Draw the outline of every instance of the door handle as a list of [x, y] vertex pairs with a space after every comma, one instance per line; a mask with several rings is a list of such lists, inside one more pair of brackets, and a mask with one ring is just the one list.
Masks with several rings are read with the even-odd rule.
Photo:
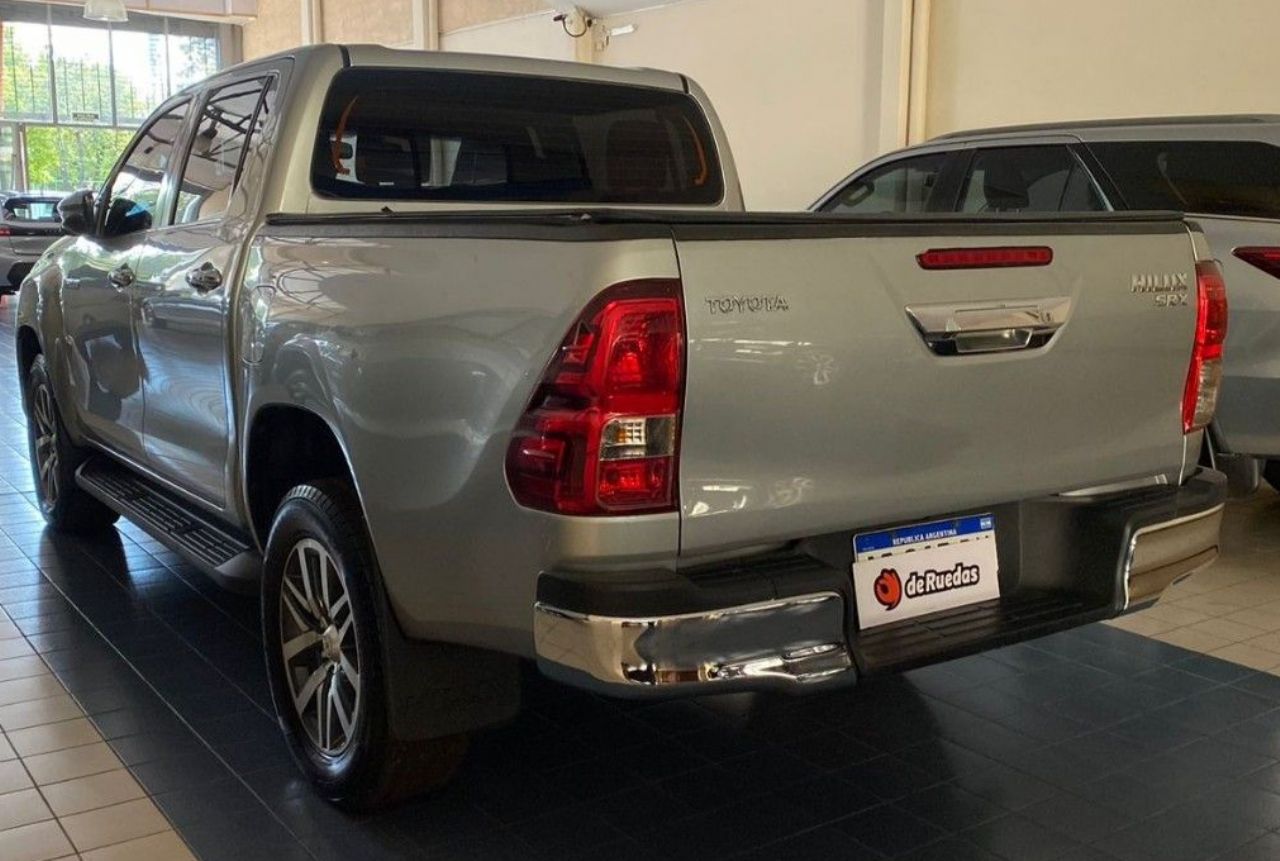
[[221, 272], [212, 262], [207, 261], [200, 266], [187, 271], [185, 278], [188, 284], [201, 293], [209, 292], [220, 287], [223, 282], [223, 276]]
[[1068, 297], [1054, 297], [1034, 302], [987, 302], [908, 306], [905, 310], [931, 350], [938, 355], [958, 355], [1015, 351], [1041, 347], [1065, 324], [1070, 315], [1072, 302]]
[[108, 274], [108, 278], [111, 284], [118, 290], [123, 290], [129, 287], [135, 282], [136, 278], [135, 274], [128, 264], [122, 264]]

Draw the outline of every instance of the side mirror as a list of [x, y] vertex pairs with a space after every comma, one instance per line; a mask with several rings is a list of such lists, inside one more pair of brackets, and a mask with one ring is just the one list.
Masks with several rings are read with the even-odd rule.
[[94, 225], [94, 192], [90, 190], [83, 190], [72, 193], [58, 202], [57, 209], [65, 232], [72, 235], [81, 235], [91, 233]]

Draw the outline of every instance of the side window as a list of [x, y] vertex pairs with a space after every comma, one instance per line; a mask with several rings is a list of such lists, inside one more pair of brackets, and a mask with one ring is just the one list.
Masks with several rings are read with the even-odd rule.
[[968, 213], [1001, 212], [1019, 212], [1038, 213], [1100, 211], [1106, 208], [1091, 179], [1070, 150], [1061, 146], [1027, 146], [976, 150], [964, 181], [960, 211]]
[[844, 214], [874, 214], [883, 213], [906, 214], [933, 211], [938, 208], [932, 199], [949, 154], [945, 153], [934, 153], [908, 158], [885, 165], [854, 180], [823, 206], [821, 211]]
[[213, 220], [222, 216], [226, 210], [237, 180], [244, 154], [266, 120], [268, 110], [259, 108], [264, 91], [269, 85], [269, 79], [255, 79], [231, 84], [213, 91], [206, 101], [185, 162], [175, 204], [174, 223], [181, 224]]
[[190, 105], [189, 101], [175, 106], [151, 122], [138, 137], [119, 171], [110, 181], [105, 198], [106, 205], [105, 230], [107, 235], [120, 235], [150, 228], [156, 222], [158, 215], [157, 209], [165, 175], [174, 157], [175, 147]]
[[1280, 218], [1280, 148], [1261, 142], [1235, 141], [1166, 141], [1162, 142], [1122, 142], [1089, 144], [1090, 148], [1132, 209], [1163, 209], [1208, 214]]

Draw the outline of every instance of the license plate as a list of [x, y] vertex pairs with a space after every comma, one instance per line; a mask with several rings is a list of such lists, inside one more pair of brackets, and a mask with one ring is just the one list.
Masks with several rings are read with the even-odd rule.
[[855, 535], [852, 575], [860, 629], [866, 629], [999, 597], [998, 564], [994, 518], [990, 515], [977, 515]]

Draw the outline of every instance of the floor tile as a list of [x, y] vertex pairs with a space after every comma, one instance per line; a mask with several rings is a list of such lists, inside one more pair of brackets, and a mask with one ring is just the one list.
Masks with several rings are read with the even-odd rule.
[[26, 789], [0, 795], [0, 831], [11, 828], [53, 818], [52, 812], [36, 789]]
[[187, 846], [175, 832], [169, 831], [85, 852], [80, 856], [85, 861], [196, 861]]
[[65, 817], [59, 820], [77, 850], [82, 852], [170, 830], [169, 824], [150, 799], [144, 798]]
[[63, 831], [55, 821], [50, 820], [0, 831], [0, 857], [7, 861], [49, 861], [71, 855], [73, 848]]
[[93, 743], [100, 740], [98, 732], [86, 718], [74, 718], [70, 720], [11, 731], [7, 735], [15, 750], [22, 756], [46, 753]]
[[88, 745], [24, 757], [24, 762], [32, 777], [38, 785], [56, 783], [120, 768], [121, 764], [109, 746], [103, 742], [97, 742]]
[[145, 793], [130, 773], [125, 768], [40, 786], [40, 790], [53, 812], [60, 817], [92, 810], [144, 797]]

